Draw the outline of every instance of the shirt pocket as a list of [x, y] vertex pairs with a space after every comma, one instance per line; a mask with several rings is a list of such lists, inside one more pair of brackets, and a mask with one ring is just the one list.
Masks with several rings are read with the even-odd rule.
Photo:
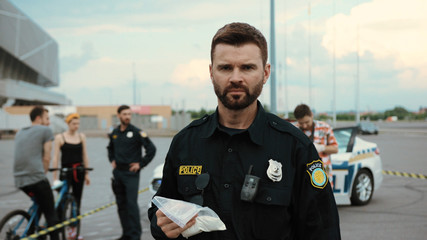
[[281, 185], [274, 183], [261, 182], [260, 186], [259, 187], [258, 192], [254, 200], [257, 203], [265, 205], [288, 206], [289, 206], [291, 199], [291, 190], [292, 190], [291, 186]]
[[257, 196], [254, 200], [256, 206], [253, 206], [253, 214], [250, 216], [246, 216], [246, 219], [252, 219], [249, 226], [252, 230], [253, 238], [261, 240], [282, 239], [288, 239], [290, 228], [290, 213], [291, 195], [292, 187], [281, 184], [264, 182], [259, 187]]

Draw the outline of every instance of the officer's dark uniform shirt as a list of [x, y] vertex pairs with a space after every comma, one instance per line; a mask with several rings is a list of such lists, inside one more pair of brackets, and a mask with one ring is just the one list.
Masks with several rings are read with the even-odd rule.
[[[241, 240], [262, 239], [270, 240], [299, 239], [323, 239], [327, 240], [340, 239], [339, 219], [334, 197], [321, 161], [314, 146], [302, 132], [291, 124], [272, 114], [266, 113], [258, 101], [258, 110], [255, 120], [247, 130], [234, 132], [230, 137], [229, 132], [218, 124], [218, 112], [193, 122], [174, 137], [165, 161], [162, 183], [156, 195], [181, 200], [189, 201], [202, 191], [196, 189], [195, 180], [200, 173], [209, 173], [210, 182], [203, 192], [204, 205], [215, 211], [227, 227], [226, 231], [203, 232], [188, 239], [216, 240], [237, 239]], [[261, 178], [257, 194], [253, 202], [242, 201], [240, 195], [245, 176], [253, 164], [252, 175]], [[151, 231], [154, 239], [168, 239], [157, 225], [156, 208], [153, 204], [148, 212], [151, 223]], [[281, 180], [275, 182], [266, 174], [270, 164], [269, 160], [281, 163]], [[178, 239], [184, 239], [181, 234]]]
[[[108, 146], [108, 155], [110, 163], [115, 160], [118, 170], [129, 170], [129, 164], [135, 162], [139, 162], [141, 169], [147, 165], [153, 158], [155, 154], [156, 150], [154, 145], [149, 138], [146, 133], [133, 125], [129, 124], [127, 128], [123, 131], [120, 131], [120, 125], [116, 128], [109, 134], [110, 142]], [[145, 154], [142, 158], [142, 145], [145, 150]]]

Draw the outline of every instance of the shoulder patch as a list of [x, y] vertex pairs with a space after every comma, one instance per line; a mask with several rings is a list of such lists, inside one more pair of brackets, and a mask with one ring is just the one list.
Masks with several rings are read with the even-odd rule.
[[147, 133], [141, 130], [140, 133], [141, 137], [145, 138], [148, 137]]
[[310, 163], [307, 164], [307, 172], [309, 175], [311, 183], [315, 188], [323, 189], [327, 184], [328, 182], [328, 177], [324, 169], [322, 160], [320, 158], [319, 160], [315, 160]]

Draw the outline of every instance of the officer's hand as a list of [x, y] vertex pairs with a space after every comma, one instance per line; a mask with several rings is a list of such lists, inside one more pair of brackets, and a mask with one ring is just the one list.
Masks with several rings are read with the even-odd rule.
[[130, 163], [130, 166], [129, 171], [134, 172], [138, 172], [140, 168], [140, 164], [136, 162], [132, 163]]
[[197, 215], [192, 218], [183, 228], [179, 227], [176, 223], [169, 219], [162, 211], [158, 210], [156, 212], [157, 220], [157, 224], [162, 230], [168, 238], [177, 238], [183, 232], [195, 224]]
[[111, 163], [112, 168], [115, 169], [116, 167], [116, 163], [114, 159]]

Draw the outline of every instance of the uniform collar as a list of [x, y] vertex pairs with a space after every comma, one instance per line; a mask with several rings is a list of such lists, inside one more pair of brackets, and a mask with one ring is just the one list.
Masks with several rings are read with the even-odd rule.
[[117, 131], [122, 133], [130, 130], [132, 125], [130, 123], [123, 132], [122, 130], [121, 132], [121, 127], [120, 129], [121, 125], [118, 125], [117, 130]]
[[[262, 145], [264, 141], [264, 133], [266, 118], [266, 114], [264, 109], [259, 101], [257, 101], [257, 114], [254, 120], [247, 130], [248, 133], [252, 142], [259, 145]], [[208, 138], [212, 136], [216, 131], [219, 131], [219, 126], [218, 107], [215, 112], [210, 117], [206, 116], [202, 119], [208, 121], [207, 125], [202, 134], [202, 138]]]

